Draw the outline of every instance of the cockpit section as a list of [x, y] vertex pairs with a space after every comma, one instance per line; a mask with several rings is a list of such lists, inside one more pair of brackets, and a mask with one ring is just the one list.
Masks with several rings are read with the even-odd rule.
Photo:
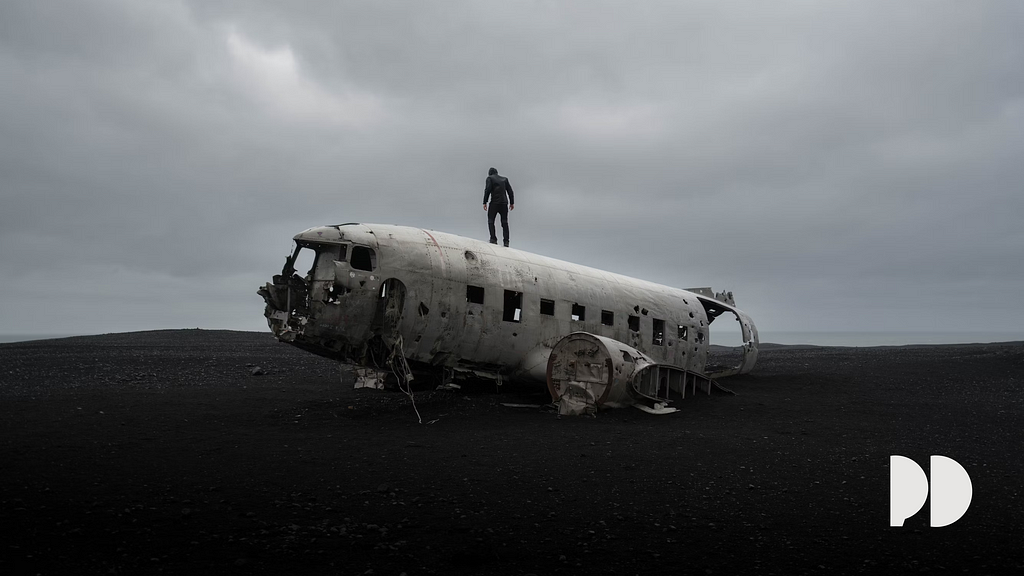
[[323, 356], [344, 360], [358, 360], [364, 352], [363, 348], [375, 318], [380, 298], [381, 283], [377, 249], [357, 239], [347, 239], [341, 225], [307, 230], [294, 238], [294, 250], [287, 256], [282, 271], [257, 291], [265, 300], [265, 315], [272, 332], [279, 339]]
[[272, 282], [268, 283], [257, 292], [265, 299], [266, 307], [265, 314], [272, 330], [279, 338], [288, 334], [297, 334], [301, 332], [311, 313], [311, 293], [314, 287], [320, 285], [315, 280], [321, 253], [329, 255], [333, 252], [341, 258], [342, 247], [336, 246], [331, 250], [319, 250], [308, 243], [296, 242], [293, 252], [288, 256], [280, 274], [273, 276]]

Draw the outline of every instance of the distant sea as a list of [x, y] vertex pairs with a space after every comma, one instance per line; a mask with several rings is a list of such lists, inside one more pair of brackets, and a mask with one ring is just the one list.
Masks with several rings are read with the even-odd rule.
[[[759, 341], [765, 343], [786, 344], [790, 345], [805, 344], [823, 346], [843, 346], [858, 347], [881, 346], [895, 346], [921, 344], [961, 344], [1024, 341], [1024, 332], [823, 332], [759, 331]], [[740, 345], [739, 332], [728, 332], [717, 335], [712, 327], [711, 336], [712, 344], [731, 346]]]
[[33, 335], [15, 334], [0, 334], [0, 343], [20, 342], [27, 341], [47, 339], [71, 337], [72, 336], [77, 336], [80, 334], [37, 334]]

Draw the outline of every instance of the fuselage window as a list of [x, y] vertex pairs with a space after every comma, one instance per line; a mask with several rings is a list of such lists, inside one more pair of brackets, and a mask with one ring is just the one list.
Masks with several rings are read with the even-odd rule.
[[614, 323], [614, 315], [612, 311], [602, 310], [601, 315], [601, 322], [603, 325], [612, 326]]
[[377, 264], [375, 252], [370, 248], [362, 246], [353, 246], [350, 264], [352, 268], [367, 271], [373, 271]]
[[664, 345], [665, 335], [665, 321], [660, 319], [655, 318], [653, 321], [653, 328], [652, 341], [654, 345]]
[[345, 261], [347, 255], [347, 251], [348, 245], [344, 244], [340, 245], [340, 254], [338, 258], [337, 257], [337, 261]]
[[682, 325], [678, 325], [678, 338], [681, 340], [686, 340], [688, 336], [688, 331], [686, 326]]
[[553, 316], [555, 314], [554, 309], [555, 305], [553, 300], [541, 299], [540, 302], [540, 314], [545, 315]]
[[504, 294], [504, 300], [503, 321], [519, 323], [521, 319], [522, 307], [522, 293], [505, 289]]
[[628, 318], [628, 324], [629, 330], [635, 332], [639, 332], [640, 329], [639, 324], [640, 319], [639, 316], [629, 315]]
[[483, 304], [484, 302], [484, 289], [485, 288], [471, 285], [467, 285], [466, 299], [468, 303]]
[[572, 304], [571, 319], [574, 321], [585, 321], [585, 306], [582, 306], [576, 303]]

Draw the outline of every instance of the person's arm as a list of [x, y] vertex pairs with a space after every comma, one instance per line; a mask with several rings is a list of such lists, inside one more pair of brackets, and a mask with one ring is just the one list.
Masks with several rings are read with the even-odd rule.
[[489, 177], [485, 179], [485, 187], [483, 199], [484, 210], [485, 209], [490, 195], [490, 187], [491, 189], [490, 183], [491, 181]]
[[509, 180], [506, 178], [505, 184], [508, 195], [509, 203], [510, 210], [514, 208], [514, 193]]

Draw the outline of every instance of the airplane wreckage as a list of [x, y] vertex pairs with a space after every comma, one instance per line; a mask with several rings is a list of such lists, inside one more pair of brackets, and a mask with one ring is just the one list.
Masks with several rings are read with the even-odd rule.
[[[709, 288], [677, 289], [451, 234], [403, 226], [352, 223], [310, 228], [294, 237], [295, 247], [281, 273], [259, 290], [266, 303], [265, 316], [277, 339], [318, 355], [360, 366], [357, 386], [381, 384], [392, 373], [407, 388], [414, 375], [449, 382], [454, 378], [471, 377], [545, 384], [561, 414], [594, 413], [597, 408], [633, 405], [650, 411], [669, 411], [667, 403], [698, 391], [710, 393], [716, 378], [750, 372], [758, 355], [758, 333], [750, 317], [736, 308], [732, 293], [715, 293]], [[743, 342], [735, 365], [719, 366], [709, 364], [710, 326], [718, 316], [729, 313], [740, 325]], [[304, 256], [313, 263], [304, 278], [294, 267]]]

